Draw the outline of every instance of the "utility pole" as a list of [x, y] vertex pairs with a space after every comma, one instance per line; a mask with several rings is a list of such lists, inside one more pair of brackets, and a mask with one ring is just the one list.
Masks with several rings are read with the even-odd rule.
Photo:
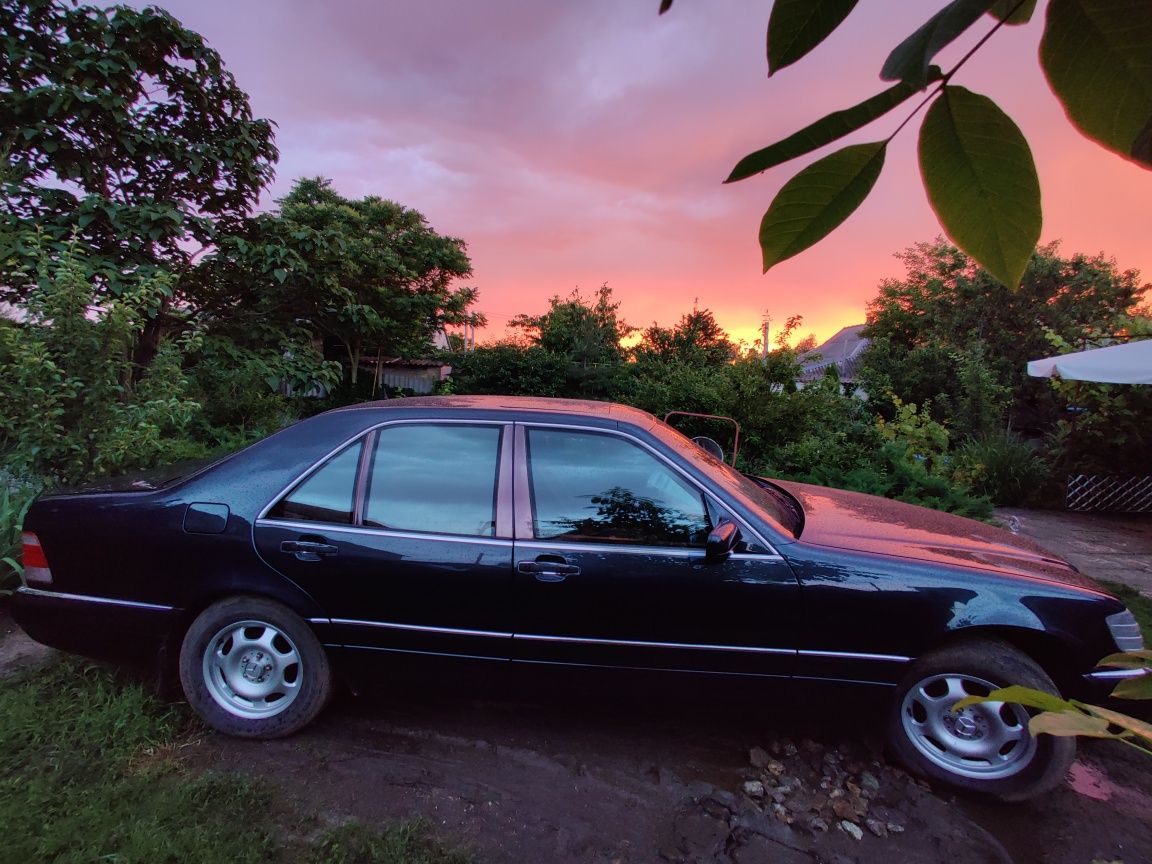
[[761, 358], [762, 364], [766, 363], [767, 356], [769, 349], [769, 343], [771, 316], [765, 312], [762, 323], [762, 341]]

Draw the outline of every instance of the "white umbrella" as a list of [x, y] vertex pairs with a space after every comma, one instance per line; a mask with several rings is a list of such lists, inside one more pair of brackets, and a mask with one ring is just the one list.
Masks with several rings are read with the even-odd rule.
[[1137, 384], [1152, 384], [1152, 338], [1140, 341], [1127, 343], [1030, 361], [1027, 365], [1028, 375], [1036, 377], [1059, 377], [1064, 379], [1108, 383]]

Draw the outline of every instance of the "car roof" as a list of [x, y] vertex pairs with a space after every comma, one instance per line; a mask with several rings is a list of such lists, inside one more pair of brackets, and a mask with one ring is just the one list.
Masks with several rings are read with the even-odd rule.
[[557, 413], [625, 422], [647, 428], [656, 420], [649, 412], [617, 403], [563, 398], [495, 395], [444, 395], [431, 396], [403, 397], [365, 402], [338, 408], [326, 413], [367, 410], [429, 409], [438, 413], [442, 410], [449, 412], [456, 410], [513, 411], [520, 413]]

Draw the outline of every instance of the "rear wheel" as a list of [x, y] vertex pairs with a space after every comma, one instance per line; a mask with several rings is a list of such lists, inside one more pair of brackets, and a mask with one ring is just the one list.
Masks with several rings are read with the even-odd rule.
[[198, 616], [186, 634], [180, 653], [180, 677], [188, 702], [204, 721], [222, 733], [241, 737], [271, 738], [289, 735], [310, 722], [324, 708], [332, 692], [332, 676], [324, 650], [307, 624], [283, 605], [263, 598], [233, 597], [214, 604]]
[[1021, 706], [1000, 702], [977, 703], [954, 713], [952, 706], [967, 695], [983, 696], [1000, 687], [1017, 684], [1059, 695], [1051, 679], [1034, 661], [1008, 644], [993, 640], [973, 640], [936, 651], [916, 662], [898, 690], [888, 734], [892, 748], [906, 766], [917, 773], [953, 786], [1006, 800], [1021, 800], [1039, 795], [1062, 782], [1075, 755], [1075, 740], [1047, 735], [1032, 736], [1028, 730], [1029, 713]]

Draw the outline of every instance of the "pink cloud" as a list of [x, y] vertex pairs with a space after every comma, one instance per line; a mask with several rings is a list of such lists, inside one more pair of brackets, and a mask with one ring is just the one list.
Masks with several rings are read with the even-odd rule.
[[[728, 187], [719, 184], [738, 157], [883, 87], [876, 74], [887, 50], [943, 2], [938, 1], [909, 16], [907, 0], [876, 0], [857, 9], [841, 29], [811, 56], [768, 80], [762, 43], [768, 5], [728, 0], [678, 4], [660, 18], [655, 0], [559, 3], [524, 0], [365, 0], [324, 5], [296, 0], [161, 0], [161, 4], [210, 41], [251, 96], [255, 112], [277, 121], [281, 158], [274, 198], [301, 175], [328, 175], [345, 195], [379, 194], [423, 211], [438, 230], [467, 239], [491, 334], [515, 313], [540, 311], [550, 295], [611, 283], [630, 322], [673, 324], [698, 298], [736, 335], [754, 334], [765, 311], [778, 321], [798, 312], [820, 337], [861, 319], [880, 279], [900, 273], [892, 253], [940, 232], [918, 181], [914, 123], [892, 143], [885, 171], [869, 201], [848, 222], [815, 248], [761, 276], [756, 236], [759, 219], [774, 193], [799, 166], [788, 166]], [[1034, 60], [1039, 27], [1035, 24], [999, 32], [956, 81], [995, 97], [1024, 129], [1034, 146], [1045, 193], [1045, 239], [1063, 238], [1065, 251], [1107, 252], [1152, 276], [1147, 204], [1152, 194], [1152, 174], [1108, 156], [1068, 127]], [[896, 117], [849, 140], [876, 140], [894, 129]]]

